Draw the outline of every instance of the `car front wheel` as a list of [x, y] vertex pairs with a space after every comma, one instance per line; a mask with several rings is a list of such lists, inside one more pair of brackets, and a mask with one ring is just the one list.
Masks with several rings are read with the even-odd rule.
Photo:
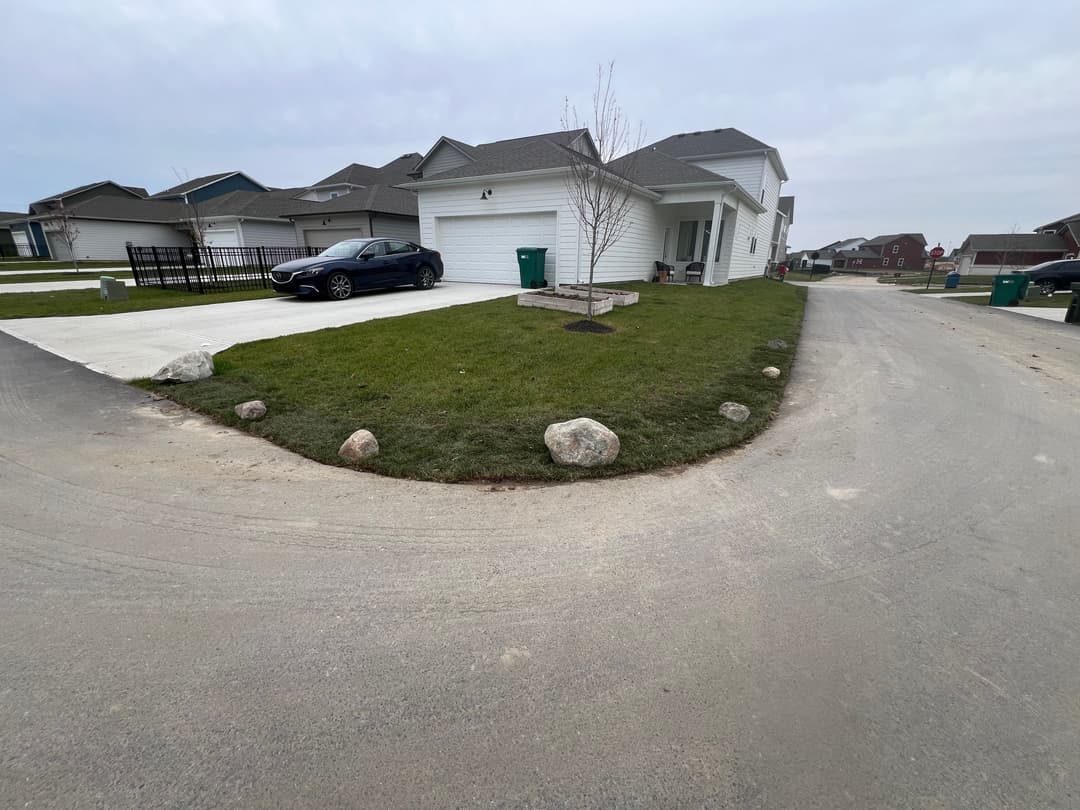
[[423, 290], [430, 289], [436, 284], [436, 275], [434, 269], [429, 266], [423, 266], [418, 269], [415, 285], [417, 288]]
[[1049, 280], [1043, 280], [1039, 282], [1039, 288], [1041, 295], [1048, 296], [1052, 296], [1056, 289], [1056, 284], [1054, 280], [1047, 279]]
[[329, 276], [326, 282], [326, 292], [328, 297], [335, 300], [344, 300], [350, 297], [353, 291], [353, 286], [351, 281], [347, 274], [343, 272], [335, 272]]

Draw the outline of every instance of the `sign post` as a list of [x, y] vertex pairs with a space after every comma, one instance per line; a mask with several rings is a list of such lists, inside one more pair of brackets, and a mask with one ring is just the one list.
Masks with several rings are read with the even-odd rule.
[[933, 275], [936, 262], [939, 258], [943, 257], [945, 252], [939, 242], [930, 252], [931, 261], [931, 265], [926, 286], [927, 291], [929, 289]]
[[810, 277], [809, 279], [812, 283], [816, 262], [820, 258], [820, 253], [815, 251], [811, 254], [811, 258]]

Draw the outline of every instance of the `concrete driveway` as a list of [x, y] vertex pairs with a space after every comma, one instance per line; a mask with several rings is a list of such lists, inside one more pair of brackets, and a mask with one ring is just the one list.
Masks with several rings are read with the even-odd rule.
[[744, 448], [687, 469], [563, 487], [449, 486], [392, 480], [319, 466], [1, 335], [0, 356], [0, 807], [210, 807], [999, 808], [1074, 807], [1080, 794], [1080, 422], [1080, 330], [902, 294], [814, 287], [788, 397], [771, 429]]
[[360, 293], [346, 301], [303, 300], [287, 297], [109, 315], [0, 320], [0, 330], [104, 374], [127, 380], [150, 376], [171, 359], [184, 352], [201, 349], [215, 353], [237, 343], [310, 331], [515, 295], [521, 290], [507, 285], [442, 283], [430, 290], [401, 289]]

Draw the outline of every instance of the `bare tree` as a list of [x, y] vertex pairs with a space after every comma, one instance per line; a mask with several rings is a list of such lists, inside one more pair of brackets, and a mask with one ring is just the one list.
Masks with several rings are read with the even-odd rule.
[[54, 226], [62, 241], [66, 247], [72, 259], [76, 273], [80, 272], [79, 268], [77, 248], [77, 241], [80, 231], [75, 221], [70, 215], [68, 209], [64, 208], [63, 199], [58, 199], [58, 206], [54, 212]]
[[[184, 214], [184, 223], [191, 236], [194, 246], [198, 248], [205, 246], [206, 227], [199, 202], [191, 198], [189, 194], [183, 194]], [[174, 167], [173, 171], [180, 184], [190, 181], [190, 174], [186, 170], [182, 173]]]
[[1008, 263], [1009, 254], [1016, 252], [1020, 241], [1019, 236], [1020, 230], [1018, 225], [1014, 224], [1011, 228], [1005, 240], [1004, 248], [1000, 254], [1000, 262], [997, 275], [1001, 274]]
[[[625, 233], [632, 223], [630, 216], [633, 206], [634, 185], [632, 181], [635, 159], [632, 153], [640, 149], [644, 139], [644, 129], [640, 123], [634, 133], [617, 102], [612, 85], [614, 62], [605, 67], [598, 65], [592, 103], [591, 120], [581, 121], [575, 108], [566, 101], [562, 122], [564, 130], [589, 129], [597, 152], [595, 156], [570, 148], [570, 170], [567, 176], [567, 190], [572, 207], [589, 247], [589, 272], [587, 302], [587, 319], [593, 319], [593, 285], [595, 268], [599, 260]], [[618, 165], [618, 172], [612, 171], [610, 165], [619, 157], [625, 158]]]

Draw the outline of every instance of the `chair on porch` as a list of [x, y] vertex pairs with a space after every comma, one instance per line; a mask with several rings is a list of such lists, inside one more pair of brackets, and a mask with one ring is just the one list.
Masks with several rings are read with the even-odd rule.
[[702, 284], [705, 266], [703, 262], [690, 262], [685, 269], [685, 279], [687, 284]]
[[656, 273], [655, 280], [663, 283], [667, 283], [673, 280], [675, 268], [673, 266], [660, 261], [655, 261]]

